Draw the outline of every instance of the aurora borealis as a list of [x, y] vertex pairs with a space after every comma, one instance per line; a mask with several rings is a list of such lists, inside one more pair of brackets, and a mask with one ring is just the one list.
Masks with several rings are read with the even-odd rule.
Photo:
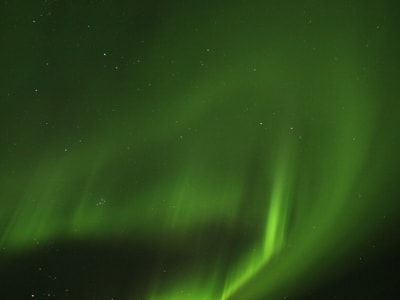
[[393, 292], [398, 282], [398, 228], [399, 112], [399, 31], [398, 4], [394, 1], [133, 1], [89, 0], [85, 1], [43, 0], [37, 1], [2, 1], [0, 5], [0, 49], [2, 69], [0, 76], [1, 129], [0, 140], [0, 299], [84, 299], [145, 300], [370, 299], [395, 299]]

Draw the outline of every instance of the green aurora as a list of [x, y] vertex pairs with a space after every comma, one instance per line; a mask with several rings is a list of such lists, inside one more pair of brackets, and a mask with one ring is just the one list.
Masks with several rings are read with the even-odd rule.
[[[383, 232], [396, 235], [398, 202], [395, 193], [398, 168], [399, 59], [398, 18], [395, 1], [109, 1], [60, 1], [2, 1], [0, 11], [0, 33], [2, 68], [0, 79], [1, 118], [0, 203], [0, 271], [10, 261], [52, 250], [55, 244], [74, 245], [85, 243], [96, 245], [150, 245], [156, 254], [132, 255], [131, 261], [153, 261], [144, 285], [124, 272], [123, 277], [130, 287], [122, 290], [110, 279], [99, 295], [68, 282], [22, 288], [20, 297], [10, 299], [44, 298], [43, 293], [52, 293], [62, 299], [66, 289], [72, 299], [112, 299], [148, 299], [202, 299], [206, 300], [297, 299], [313, 288], [368, 258], [385, 254], [390, 245], [359, 253], [364, 246], [376, 247]], [[20, 279], [22, 287], [34, 278]], [[64, 280], [61, 271], [57, 282]]]

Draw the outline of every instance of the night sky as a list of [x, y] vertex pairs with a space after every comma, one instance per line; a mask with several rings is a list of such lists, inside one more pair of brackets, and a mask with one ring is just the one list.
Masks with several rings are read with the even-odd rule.
[[394, 299], [400, 280], [399, 188], [400, 146], [400, 5], [395, 1], [240, 0], [236, 1], [76, 0], [7, 0], [0, 2], [0, 299], [192, 300], [219, 300]]

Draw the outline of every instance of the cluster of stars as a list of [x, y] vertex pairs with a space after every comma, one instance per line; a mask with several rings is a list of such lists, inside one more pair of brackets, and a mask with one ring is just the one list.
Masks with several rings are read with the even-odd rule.
[[96, 204], [97, 207], [104, 206], [106, 202], [106, 201], [102, 196]]

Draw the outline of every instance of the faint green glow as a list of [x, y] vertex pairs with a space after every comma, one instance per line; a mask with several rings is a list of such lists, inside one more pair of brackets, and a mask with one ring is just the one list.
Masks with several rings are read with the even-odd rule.
[[157, 286], [153, 287], [153, 288], [150, 294], [146, 299], [151, 300], [166, 300], [175, 299], [180, 300], [189, 299], [204, 300], [215, 299], [216, 295], [218, 291], [219, 278], [220, 274], [218, 269], [214, 269], [208, 270], [212, 272], [207, 273], [207, 275], [203, 273], [203, 276], [187, 274], [186, 278], [182, 278], [179, 280], [179, 284], [168, 290], [162, 292], [157, 290]]

